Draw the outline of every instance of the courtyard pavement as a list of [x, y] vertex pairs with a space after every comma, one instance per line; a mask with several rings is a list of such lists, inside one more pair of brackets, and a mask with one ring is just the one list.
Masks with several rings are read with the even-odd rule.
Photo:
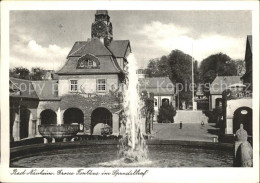
[[179, 123], [154, 123], [153, 128], [152, 135], [152, 139], [161, 140], [173, 140], [194, 141], [198, 141], [213, 142], [213, 138], [216, 137], [219, 130], [219, 128], [216, 128], [214, 123], [210, 123], [206, 124], [202, 127], [201, 124], [187, 123], [182, 124], [182, 129], [178, 128], [180, 127]]

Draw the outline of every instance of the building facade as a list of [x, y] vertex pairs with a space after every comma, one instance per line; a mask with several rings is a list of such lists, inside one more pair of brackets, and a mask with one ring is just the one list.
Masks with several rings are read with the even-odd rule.
[[231, 85], [236, 84], [242, 84], [242, 82], [240, 78], [240, 76], [217, 76], [211, 84], [210, 87], [209, 105], [209, 110], [211, 110], [211, 111], [217, 108], [222, 106], [222, 94], [224, 90], [228, 89]]
[[[11, 128], [10, 133], [11, 139], [15, 141], [28, 138], [39, 136], [38, 125], [45, 124], [55, 124], [59, 121], [63, 124], [67, 124], [76, 123], [80, 124], [80, 134], [100, 135], [100, 128], [104, 125], [109, 125], [112, 129], [112, 134], [117, 135], [119, 131], [119, 113], [122, 109], [121, 104], [121, 95], [125, 73], [125, 67], [127, 63], [127, 57], [131, 51], [130, 41], [126, 40], [113, 40], [113, 30], [108, 11], [103, 10], [96, 11], [94, 22], [91, 27], [91, 40], [75, 42], [67, 57], [64, 66], [57, 72], [58, 80], [36, 81], [32, 81], [10, 78], [10, 122]], [[58, 110], [61, 111], [61, 119], [57, 119]]]
[[224, 118], [225, 130], [225, 134], [235, 134], [240, 127], [241, 122], [242, 123], [250, 138], [252, 141], [253, 131], [253, 112], [252, 105], [253, 107], [252, 100], [252, 87], [253, 89], [252, 80], [252, 37], [250, 34], [247, 38], [246, 44], [245, 57], [246, 73], [241, 78], [242, 84], [237, 85], [233, 85], [227, 89], [223, 93], [223, 99], [224, 106], [223, 104]]
[[175, 101], [175, 97], [176, 97], [175, 93], [175, 89], [174, 85], [171, 80], [167, 77], [150, 77], [152, 78], [147, 77], [143, 77], [143, 73], [140, 74], [142, 74], [140, 78], [139, 77], [140, 89], [142, 91], [146, 91], [149, 93], [153, 93], [154, 97], [154, 121], [157, 121], [157, 115], [159, 114], [159, 110], [163, 103], [165, 102], [169, 104], [171, 104], [175, 107], [176, 106]]

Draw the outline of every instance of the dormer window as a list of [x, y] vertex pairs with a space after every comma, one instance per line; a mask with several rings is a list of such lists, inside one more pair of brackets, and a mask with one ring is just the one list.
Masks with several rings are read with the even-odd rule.
[[99, 62], [98, 58], [90, 54], [87, 54], [79, 58], [77, 66], [78, 69], [84, 69], [99, 68], [99, 66], [100, 62]]
[[78, 67], [79, 68], [92, 68], [96, 66], [96, 64], [92, 61], [94, 60], [81, 60], [80, 62], [79, 60]]

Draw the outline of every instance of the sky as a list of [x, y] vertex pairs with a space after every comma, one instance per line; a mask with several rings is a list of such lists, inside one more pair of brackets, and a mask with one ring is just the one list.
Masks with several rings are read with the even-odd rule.
[[[114, 40], [130, 40], [132, 51], [137, 60], [139, 68], [145, 68], [150, 59], [159, 58], [164, 55], [168, 55], [172, 50], [177, 49], [193, 56], [198, 62], [213, 54], [221, 52], [226, 54], [233, 59], [244, 59], [246, 43], [246, 36], [252, 34], [252, 18], [251, 11], [203, 11], [159, 10], [144, 10], [126, 10], [128, 11], [111, 10], [109, 13], [113, 28], [113, 34]], [[50, 11], [43, 10], [27, 11], [10, 11], [10, 68], [21, 66], [31, 69], [33, 67], [40, 67], [44, 69], [52, 69], [57, 70], [61, 68], [66, 61], [66, 57], [73, 45], [75, 41], [85, 41], [91, 37], [91, 25], [94, 21], [94, 17], [95, 11], [86, 10], [84, 11], [75, 10], [71, 11], [56, 10]]]

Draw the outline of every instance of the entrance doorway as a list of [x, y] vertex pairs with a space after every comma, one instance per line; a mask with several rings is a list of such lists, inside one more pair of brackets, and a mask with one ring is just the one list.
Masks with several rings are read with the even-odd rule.
[[252, 109], [248, 107], [240, 107], [242, 108], [238, 108], [234, 113], [233, 122], [233, 133], [235, 134], [238, 129], [240, 128], [240, 124], [242, 123], [245, 130], [247, 131], [248, 135], [252, 136]]

